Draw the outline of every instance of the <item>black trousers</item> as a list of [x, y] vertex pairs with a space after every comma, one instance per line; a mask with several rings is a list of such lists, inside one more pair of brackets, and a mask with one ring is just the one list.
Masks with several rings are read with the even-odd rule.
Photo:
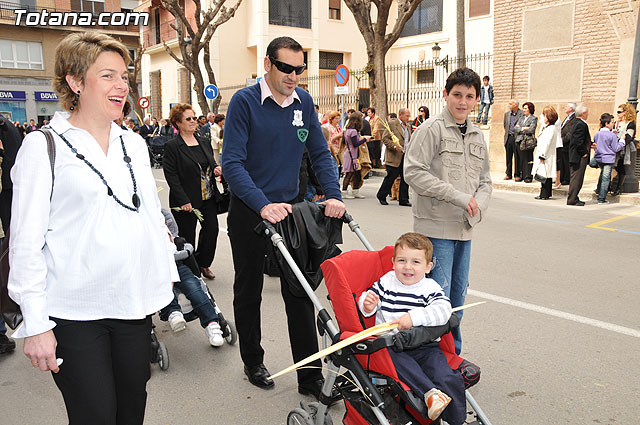
[[521, 169], [519, 149], [517, 147], [515, 143], [515, 135], [509, 135], [507, 141], [505, 145], [506, 155], [506, 170], [505, 172], [508, 177], [521, 177]]
[[179, 211], [171, 211], [174, 217], [179, 230], [179, 235], [196, 248], [195, 257], [199, 267], [204, 268], [208, 267], [212, 264], [215, 254], [219, 229], [216, 204], [213, 198], [203, 202], [199, 209], [203, 216], [204, 220], [201, 224], [201, 228], [199, 233], [197, 247], [195, 242], [196, 234], [196, 225], [198, 221], [196, 216], [193, 212]]
[[589, 160], [588, 156], [581, 159], [579, 163], [571, 163], [570, 168], [571, 172], [567, 203], [569, 205], [573, 205], [579, 200], [578, 195], [581, 189], [583, 184], [585, 171], [588, 164]]
[[381, 163], [381, 140], [371, 140], [367, 142], [367, 146], [369, 150], [370, 159], [373, 168], [381, 168], [382, 164]]
[[543, 184], [542, 182], [541, 184], [541, 188], [540, 195], [538, 195], [542, 198], [550, 198], [552, 195], [552, 177], [548, 177]]
[[[530, 150], [521, 150], [518, 146], [518, 149], [521, 165], [520, 164], [521, 177], [523, 180], [532, 181], [532, 166], [534, 149]], [[520, 147], [522, 144], [520, 142]]]
[[404, 181], [403, 172], [403, 166], [404, 156], [403, 154], [400, 166], [396, 167], [385, 165], [387, 173], [377, 193], [377, 197], [380, 199], [385, 199], [391, 193], [391, 189], [397, 177], [400, 176], [399, 201], [399, 203], [409, 203], [409, 197], [408, 184]]
[[150, 377], [151, 316], [140, 320], [121, 320], [107, 319], [91, 321], [74, 321], [51, 318], [57, 323], [53, 331], [57, 341], [56, 356], [65, 360], [57, 374], [52, 374], [55, 382], [63, 395], [70, 425], [126, 425], [143, 424], [147, 396], [146, 384]]
[[568, 185], [570, 181], [569, 155], [568, 147], [558, 147], [557, 150], [557, 168], [560, 172], [560, 183], [563, 185]]
[[[235, 272], [233, 301], [235, 323], [239, 337], [239, 347], [242, 360], [245, 365], [252, 366], [264, 363], [264, 350], [261, 345], [261, 307], [263, 283], [263, 271], [267, 249], [267, 243], [271, 243], [267, 238], [254, 232], [254, 228], [262, 221], [261, 217], [235, 196], [231, 196], [228, 217], [228, 231], [231, 244]], [[313, 302], [307, 297], [300, 298], [293, 295], [288, 288], [288, 284], [281, 279], [281, 292], [285, 305], [290, 344], [294, 362], [297, 362], [319, 351]], [[319, 360], [308, 365], [319, 368], [297, 370], [297, 376], [299, 384], [310, 383], [321, 378], [321, 363]]]
[[11, 214], [12, 194], [12, 190], [3, 189], [0, 193], [0, 220], [2, 223], [3, 230], [5, 235], [9, 229], [10, 223]]

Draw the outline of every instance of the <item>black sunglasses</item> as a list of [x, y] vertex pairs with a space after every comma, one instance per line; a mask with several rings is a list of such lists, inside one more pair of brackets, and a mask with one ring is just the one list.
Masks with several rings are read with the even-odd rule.
[[303, 64], [299, 66], [295, 66], [279, 61], [278, 61], [271, 57], [269, 57], [270, 62], [282, 73], [289, 74], [295, 71], [296, 75], [302, 74], [306, 68], [307, 64]]
[[187, 121], [195, 121], [198, 119], [195, 117], [185, 117], [184, 119]]
[[618, 110], [617, 113], [620, 114], [624, 112], [625, 111]]

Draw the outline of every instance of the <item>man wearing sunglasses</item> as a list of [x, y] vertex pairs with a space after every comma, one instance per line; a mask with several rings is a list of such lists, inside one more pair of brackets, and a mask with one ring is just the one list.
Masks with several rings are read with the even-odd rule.
[[[299, 77], [306, 69], [302, 46], [290, 37], [278, 37], [269, 44], [264, 61], [265, 76], [258, 84], [238, 91], [231, 99], [227, 113], [222, 158], [222, 168], [231, 192], [228, 220], [228, 229], [232, 250], [235, 271], [234, 290], [234, 312], [244, 370], [252, 384], [264, 389], [274, 388], [274, 383], [263, 363], [264, 351], [261, 345], [260, 310], [264, 260], [268, 241], [253, 230], [263, 219], [275, 224], [292, 212], [291, 204], [298, 194], [298, 178], [304, 149], [308, 151], [314, 171], [326, 196], [325, 216], [340, 218], [345, 210], [335, 170], [335, 163], [330, 154], [317, 117], [313, 100], [307, 92], [297, 87]], [[281, 281], [281, 291], [285, 303], [293, 360], [297, 362], [318, 351], [318, 347], [313, 304], [308, 297], [298, 298], [291, 293], [286, 282]], [[311, 365], [316, 367], [297, 370], [298, 392], [319, 397], [323, 381], [319, 361]]]

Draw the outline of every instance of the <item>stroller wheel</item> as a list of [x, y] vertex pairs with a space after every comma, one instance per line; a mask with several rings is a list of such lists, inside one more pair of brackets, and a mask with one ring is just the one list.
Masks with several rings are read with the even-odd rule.
[[[320, 403], [316, 402], [307, 403], [303, 401], [300, 401], [300, 405], [302, 409], [309, 415], [313, 424], [317, 424], [317, 418], [316, 418], [319, 404]], [[325, 414], [323, 425], [333, 425], [332, 417], [327, 414]]]
[[166, 346], [163, 342], [159, 342], [158, 352], [158, 362], [161, 369], [161, 370], [166, 371], [169, 367], [169, 357], [168, 352]]
[[237, 341], [237, 332], [233, 322], [232, 322], [228, 320], [225, 322], [227, 323], [226, 327], [226, 331], [227, 335], [225, 338], [226, 342], [230, 345], [234, 345]]
[[300, 408], [294, 408], [289, 414], [287, 418], [287, 425], [313, 425], [314, 423], [311, 418], [308, 412]]

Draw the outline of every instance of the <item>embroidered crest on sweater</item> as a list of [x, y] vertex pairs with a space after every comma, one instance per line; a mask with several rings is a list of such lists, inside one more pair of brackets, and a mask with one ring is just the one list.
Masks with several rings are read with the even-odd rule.
[[297, 135], [299, 139], [302, 143], [305, 143], [307, 139], [309, 132], [308, 130], [303, 128], [304, 129], [298, 129], [297, 131]]
[[298, 126], [300, 127], [304, 125], [302, 118], [302, 114], [303, 114], [302, 110], [294, 110], [294, 117], [292, 123], [293, 126]]

